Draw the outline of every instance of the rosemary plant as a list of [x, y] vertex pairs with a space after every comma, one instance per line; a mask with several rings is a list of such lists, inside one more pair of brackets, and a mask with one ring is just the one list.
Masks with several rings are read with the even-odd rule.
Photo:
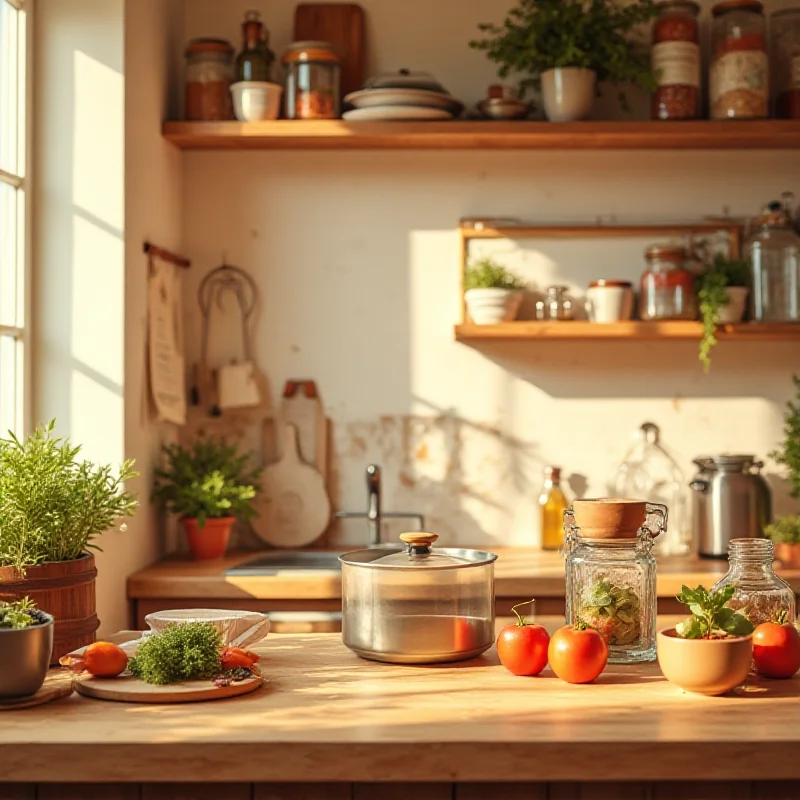
[[467, 269], [465, 276], [465, 290], [484, 288], [496, 288], [508, 290], [515, 290], [525, 288], [525, 283], [515, 275], [497, 262], [490, 258], [484, 258], [477, 261]]

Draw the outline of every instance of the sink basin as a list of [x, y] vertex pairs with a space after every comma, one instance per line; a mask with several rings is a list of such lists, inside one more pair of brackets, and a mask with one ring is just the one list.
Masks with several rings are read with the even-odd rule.
[[287, 571], [327, 571], [340, 572], [341, 566], [338, 560], [340, 553], [336, 552], [314, 551], [275, 551], [262, 554], [227, 570], [225, 574], [233, 576], [265, 576]]

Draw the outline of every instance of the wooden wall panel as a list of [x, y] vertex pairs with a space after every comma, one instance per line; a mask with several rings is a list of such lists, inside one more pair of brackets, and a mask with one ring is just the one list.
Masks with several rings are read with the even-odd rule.
[[730, 782], [712, 781], [708, 782], [688, 781], [686, 782], [660, 783], [653, 785], [653, 800], [695, 800], [752, 800], [751, 784], [746, 782]]
[[365, 783], [354, 785], [353, 800], [452, 800], [453, 794], [452, 784], [448, 783], [437, 784], [427, 783], [395, 784]]
[[252, 800], [352, 800], [354, 787], [350, 784], [255, 784]]
[[461, 784], [455, 786], [454, 800], [492, 800], [496, 799], [501, 800], [548, 800], [547, 788], [546, 784], [520, 783], [508, 783], [501, 786], [489, 783]]
[[252, 784], [244, 784], [206, 783], [197, 785], [177, 784], [146, 784], [142, 786], [141, 800], [252, 800]]
[[28, 784], [4, 784], [0, 783], [0, 800], [36, 800], [35, 791], [35, 786]]
[[141, 800], [141, 787], [136, 784], [39, 784], [36, 795], [37, 800]]
[[756, 782], [752, 784], [752, 791], [751, 800], [798, 800], [800, 797], [800, 780], [796, 781], [770, 781]]
[[[643, 783], [614, 783], [552, 783], [548, 785], [548, 800], [651, 800], [651, 788], [649, 784]], [[676, 800], [677, 795], [669, 800]]]

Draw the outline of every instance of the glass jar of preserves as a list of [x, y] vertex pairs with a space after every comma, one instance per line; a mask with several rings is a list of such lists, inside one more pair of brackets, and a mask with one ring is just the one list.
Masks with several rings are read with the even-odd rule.
[[233, 81], [233, 57], [234, 49], [227, 40], [202, 38], [191, 40], [185, 52], [186, 61], [185, 94], [185, 118], [191, 121], [210, 121], [229, 120], [234, 119], [230, 86]]
[[774, 103], [774, 116], [781, 119], [800, 119], [800, 7], [775, 12], [771, 17], [770, 29], [772, 33], [771, 50], [773, 61], [772, 67]]
[[754, 119], [767, 117], [769, 102], [769, 67], [766, 38], [766, 22], [763, 11], [763, 4], [757, 0], [728, 0], [713, 6], [712, 11], [712, 48], [709, 83], [711, 119]]
[[697, 119], [700, 113], [701, 59], [699, 43], [698, 20], [700, 6], [690, 0], [667, 0], [658, 4], [658, 15], [653, 28], [652, 66], [659, 86], [653, 96], [652, 117], [656, 120], [686, 120]]
[[755, 221], [756, 229], [745, 244], [745, 254], [751, 263], [753, 271], [752, 290], [750, 294], [750, 318], [756, 322], [800, 322], [800, 237], [794, 227], [794, 199], [792, 193], [786, 193], [782, 201], [769, 204]]
[[645, 253], [648, 268], [642, 273], [639, 306], [641, 320], [692, 319], [696, 318], [696, 307], [693, 275], [685, 266], [687, 254], [683, 246], [655, 245], [648, 248]]
[[337, 119], [340, 113], [340, 79], [341, 59], [330, 43], [316, 41], [296, 42], [289, 46], [282, 59], [286, 68], [286, 116], [290, 119]]
[[651, 552], [654, 538], [666, 529], [666, 507], [647, 504], [648, 520], [634, 535], [623, 538], [590, 538], [583, 536], [572, 510], [565, 512], [564, 519], [566, 574], [566, 621], [570, 624], [582, 623], [597, 630], [604, 638], [609, 648], [609, 663], [635, 663], [656, 660], [656, 561]]
[[735, 592], [728, 605], [746, 616], [754, 626], [769, 621], [773, 621], [781, 611], [786, 611], [789, 622], [794, 622], [796, 617], [796, 604], [794, 592], [788, 584], [775, 574], [773, 566], [773, 542], [767, 539], [740, 538], [731, 540], [729, 547], [729, 572], [712, 587], [714, 591], [728, 585], [735, 585]]

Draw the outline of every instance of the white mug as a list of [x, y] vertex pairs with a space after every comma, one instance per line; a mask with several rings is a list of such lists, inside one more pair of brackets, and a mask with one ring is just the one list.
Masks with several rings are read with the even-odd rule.
[[631, 282], [612, 280], [599, 280], [591, 283], [587, 292], [586, 311], [590, 321], [597, 323], [613, 323], [630, 319], [633, 311], [634, 301], [634, 294]]

